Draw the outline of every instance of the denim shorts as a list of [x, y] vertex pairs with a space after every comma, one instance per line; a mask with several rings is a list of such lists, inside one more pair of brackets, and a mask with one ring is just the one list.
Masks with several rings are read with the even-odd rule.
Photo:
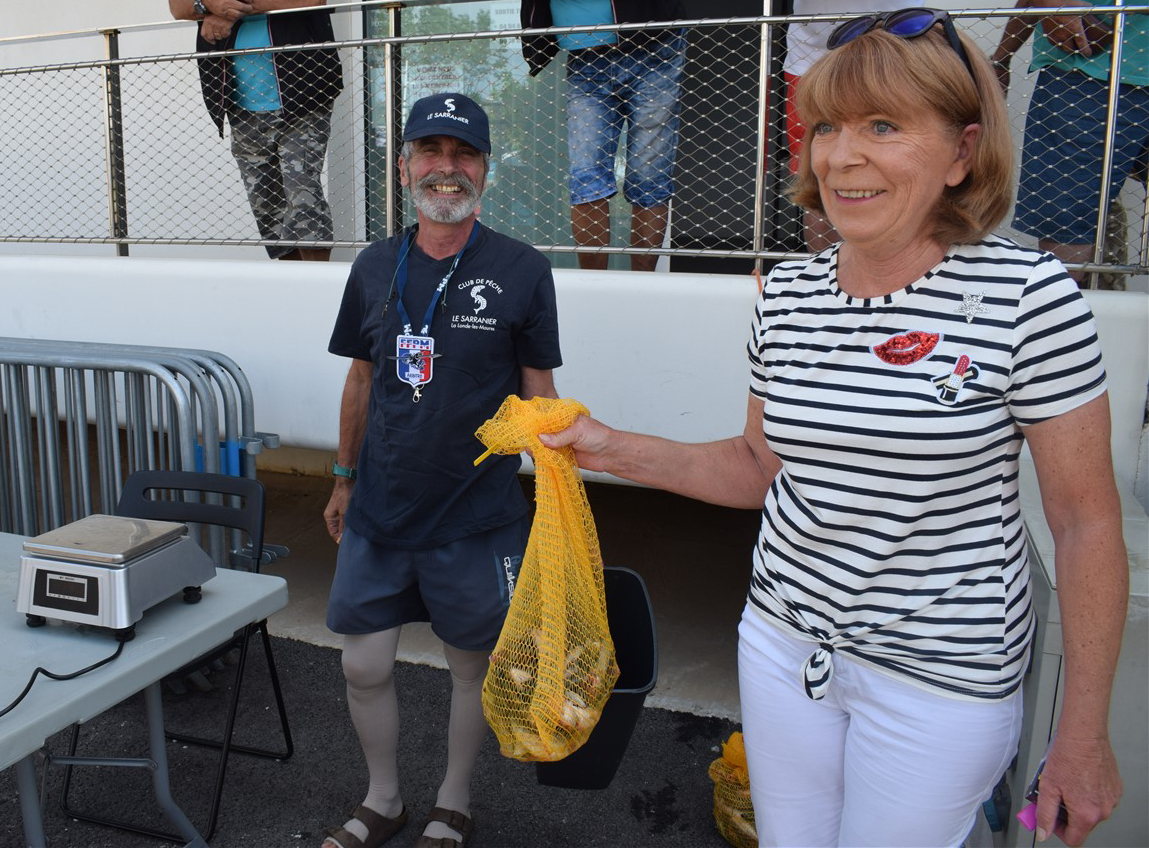
[[571, 205], [608, 198], [617, 193], [614, 165], [620, 134], [625, 124], [627, 132], [624, 196], [632, 204], [646, 209], [664, 204], [674, 191], [673, 175], [679, 131], [679, 100], [685, 63], [686, 39], [684, 31], [676, 31], [648, 47], [589, 49], [572, 52], [567, 59], [567, 122]]
[[[1095, 242], [1106, 124], [1108, 85], [1079, 71], [1066, 71], [1049, 67], [1040, 70], [1027, 116], [1016, 213], [1013, 227], [1024, 233], [1060, 244], [1085, 244]], [[1119, 85], [1117, 124], [1110, 189], [1115, 194], [1137, 165], [1137, 159], [1149, 139], [1149, 86]]]
[[327, 627], [335, 633], [361, 635], [391, 629], [410, 622], [429, 621], [435, 634], [450, 646], [463, 650], [480, 651], [492, 650], [499, 636], [517, 580], [529, 533], [529, 522], [526, 518], [434, 548], [409, 550], [377, 544], [346, 526], [338, 550], [335, 574], [328, 602]]

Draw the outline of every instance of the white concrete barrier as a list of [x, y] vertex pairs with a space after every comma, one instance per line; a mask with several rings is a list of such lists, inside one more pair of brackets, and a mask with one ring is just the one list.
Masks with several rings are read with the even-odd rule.
[[[257, 429], [279, 434], [285, 446], [334, 450], [338, 431], [338, 407], [348, 362], [325, 351], [349, 267], [346, 263], [242, 262], [174, 259], [0, 256], [0, 336], [97, 341], [213, 349], [232, 357], [245, 369], [254, 390]], [[597, 417], [614, 426], [686, 441], [702, 441], [740, 433], [744, 420], [749, 372], [744, 353], [757, 286], [750, 276], [558, 271], [556, 276], [564, 366], [555, 373], [559, 394], [584, 402]], [[1088, 292], [1087, 297], [1096, 314], [1110, 378], [1115, 468], [1123, 486], [1146, 504], [1147, 460], [1144, 444], [1144, 414], [1149, 366], [1149, 294]]]
[[[0, 336], [113, 342], [216, 350], [233, 358], [246, 372], [254, 392], [257, 430], [278, 433], [286, 446], [334, 451], [338, 434], [338, 409], [348, 360], [327, 353], [327, 344], [350, 266], [346, 263], [233, 262], [209, 260], [0, 256]], [[748, 374], [744, 352], [757, 286], [751, 277], [562, 271], [556, 273], [564, 366], [555, 373], [559, 393], [583, 402], [598, 417], [616, 426], [692, 442], [739, 433], [744, 421]]]

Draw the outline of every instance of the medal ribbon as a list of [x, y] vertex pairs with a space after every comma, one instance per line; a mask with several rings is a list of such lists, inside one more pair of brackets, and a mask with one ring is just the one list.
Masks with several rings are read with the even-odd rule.
[[[408, 255], [414, 235], [414, 230], [407, 234], [401, 250], [396, 272], [397, 307], [403, 326], [403, 335], [412, 335], [412, 326], [410, 318], [403, 301], [403, 297], [407, 281]], [[442, 296], [466, 249], [472, 246], [476, 240], [480, 227], [479, 223], [476, 219], [466, 245], [456, 254], [450, 268], [437, 287], [427, 308], [419, 335], [428, 336], [436, 305]]]

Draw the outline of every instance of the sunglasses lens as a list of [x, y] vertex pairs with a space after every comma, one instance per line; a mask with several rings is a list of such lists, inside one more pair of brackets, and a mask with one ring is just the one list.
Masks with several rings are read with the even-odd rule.
[[937, 22], [937, 16], [932, 10], [922, 9], [912, 9], [890, 16], [887, 20], [884, 28], [893, 35], [905, 38], [920, 36]]
[[857, 18], [845, 22], [833, 31], [827, 41], [827, 49], [834, 49], [853, 40], [871, 29], [875, 21], [875, 17], [871, 15]]

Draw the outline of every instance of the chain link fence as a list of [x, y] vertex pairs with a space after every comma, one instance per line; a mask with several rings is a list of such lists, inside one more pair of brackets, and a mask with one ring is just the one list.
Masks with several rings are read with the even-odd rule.
[[[394, 170], [402, 121], [416, 97], [446, 91], [465, 91], [491, 115], [493, 152], [481, 213], [485, 223], [550, 253], [555, 265], [571, 267], [579, 251], [609, 254], [611, 267], [630, 267], [630, 256], [668, 256], [672, 267], [696, 258], [773, 259], [806, 251], [809, 233], [785, 194], [791, 175], [783, 68], [789, 26], [832, 23], [836, 16], [753, 17], [672, 22], [661, 30], [685, 39], [661, 38], [662, 63], [630, 74], [658, 83], [682, 60], [674, 156], [650, 161], [640, 210], [655, 211], [652, 231], [625, 195], [628, 129], [623, 129], [604, 178], [618, 186], [617, 195], [595, 198], [609, 217], [609, 234], [590, 232], [587, 220], [572, 220], [567, 75], [587, 58], [614, 72], [635, 53], [619, 47], [641, 36], [634, 25], [548, 29], [545, 35], [591, 35], [610, 43], [576, 54], [563, 51], [533, 76], [524, 60], [517, 2], [486, 0], [469, 3], [345, 6], [332, 10], [336, 36], [325, 48], [291, 46], [192, 53], [193, 27], [175, 21], [166, 28], [189, 52], [158, 54], [156, 27], [73, 36], [68, 55], [98, 52], [105, 58], [0, 68], [0, 241], [116, 244], [123, 254], [133, 245], [198, 244], [263, 246], [273, 255], [295, 249], [359, 248], [415, 220]], [[1023, 175], [1033, 218], [1051, 221], [1065, 217], [1064, 203], [1043, 207], [1048, 189], [1077, 181], [1090, 209], [1078, 229], [1090, 237], [1070, 266], [1095, 272], [1091, 284], [1121, 289], [1129, 276], [1146, 274], [1145, 124], [1126, 129], [1109, 124], [1097, 140], [1096, 167], [1067, 172], [1038, 164]], [[1019, 162], [1023, 147], [1049, 132], [1030, 111], [1037, 74], [1028, 70], [1033, 40], [1026, 31], [1012, 58], [1008, 100]], [[1124, 19], [1123, 72], [1146, 75], [1149, 5], [1095, 12], [1102, 22]], [[1008, 20], [1037, 21], [1021, 11], [952, 12], [956, 23], [988, 56], [999, 46]], [[1120, 101], [1104, 81], [1086, 104], [1054, 99], [1042, 106], [1047, 117], [1074, 108], [1108, 111]], [[267, 116], [276, 108], [308, 115], [308, 128], [286, 145], [290, 132]], [[338, 55], [343, 83], [333, 103], [322, 83], [324, 52]], [[282, 202], [294, 206], [299, 225], [280, 232], [259, 216]], [[1020, 232], [1007, 217], [1000, 232], [1032, 245], [1041, 237], [1081, 239], [1055, 230]], [[283, 68], [287, 62], [322, 91], [318, 97], [285, 88]], [[204, 91], [232, 114], [219, 133], [205, 104]], [[200, 67], [215, 63], [225, 84], [201, 86]], [[602, 144], [593, 136], [575, 143], [576, 159]], [[246, 98], [249, 121], [234, 117], [239, 97]], [[658, 229], [662, 206], [669, 206], [666, 235]], [[247, 68], [241, 87], [233, 85], [237, 64]], [[587, 192], [603, 195], [603, 173]], [[317, 183], [306, 182], [308, 170], [322, 171]], [[635, 145], [640, 166], [646, 146]], [[666, 129], [666, 114], [653, 130]], [[1113, 179], [1100, 181], [1103, 166]]]

